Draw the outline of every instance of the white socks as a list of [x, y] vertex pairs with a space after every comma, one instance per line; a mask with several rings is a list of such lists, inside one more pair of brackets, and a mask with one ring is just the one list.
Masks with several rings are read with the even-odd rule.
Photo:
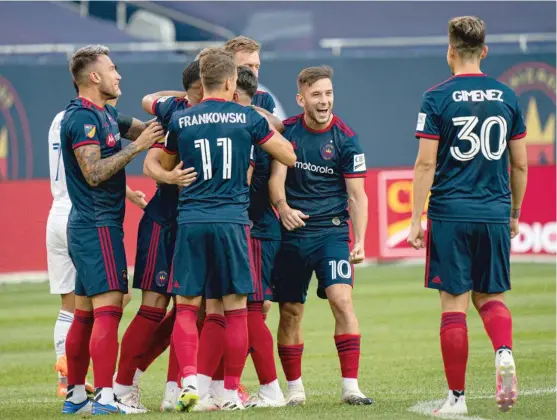
[[101, 395], [99, 400], [97, 401], [101, 404], [105, 405], [109, 404], [113, 404], [115, 402], [114, 395], [114, 391], [112, 387], [106, 387], [101, 389]]
[[358, 381], [357, 378], [342, 378], [343, 383], [342, 385], [343, 391], [359, 391]]
[[[56, 356], [56, 360], [65, 355], [66, 351], [65, 350], [66, 337], [73, 321], [74, 316], [73, 313], [62, 310], [59, 311], [58, 317], [55, 324], [54, 331], [54, 344]], [[62, 378], [62, 375], [58, 372], [59, 378]]]
[[277, 378], [274, 381], [268, 384], [260, 386], [260, 393], [264, 396], [270, 399], [275, 400], [283, 400], [284, 396], [281, 389]]
[[208, 393], [211, 385], [212, 379], [211, 377], [202, 374], [198, 374], [197, 377], [198, 385], [199, 397], [202, 398]]
[[75, 404], [77, 404], [81, 403], [87, 399], [86, 388], [85, 390], [85, 385], [75, 385], [73, 386], [69, 386], [68, 388], [68, 392], [66, 398], [69, 401]]
[[287, 381], [287, 385], [288, 389], [302, 389], [304, 388], [303, 385], [301, 377], [293, 381]]

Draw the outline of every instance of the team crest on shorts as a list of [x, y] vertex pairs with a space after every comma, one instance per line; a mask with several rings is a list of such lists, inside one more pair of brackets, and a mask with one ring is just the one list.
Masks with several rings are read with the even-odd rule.
[[112, 147], [114, 147], [116, 143], [116, 140], [113, 134], [111, 133], [109, 133], [106, 139], [106, 142], [107, 146]]
[[122, 272], [122, 277], [124, 282], [127, 282], [128, 280], [128, 276], [127, 269], [123, 269]]
[[325, 160], [331, 160], [335, 155], [335, 150], [333, 142], [333, 140], [330, 140], [330, 141], [322, 145], [320, 149], [321, 155], [321, 157]]
[[166, 287], [169, 277], [167, 272], [163, 270], [163, 271], [158, 272], [158, 273], [155, 278], [155, 281], [158, 287]]
[[335, 217], [332, 219], [332, 223], [336, 226], [338, 226], [342, 223], [341, 222], [339, 217]]

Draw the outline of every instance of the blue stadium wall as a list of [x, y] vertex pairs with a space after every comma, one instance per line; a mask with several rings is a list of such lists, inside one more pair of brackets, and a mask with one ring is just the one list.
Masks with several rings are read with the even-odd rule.
[[[418, 146], [413, 136], [423, 91], [451, 76], [444, 57], [431, 57], [385, 58], [276, 59], [266, 61], [261, 72], [261, 81], [278, 99], [288, 116], [301, 112], [295, 102], [296, 76], [302, 68], [313, 65], [328, 64], [335, 69], [335, 112], [358, 133], [367, 153], [368, 167], [405, 167], [413, 164]], [[74, 94], [66, 63], [55, 65], [0, 65], [0, 180], [15, 179], [48, 178], [47, 132], [54, 115], [65, 107]], [[123, 95], [117, 105], [121, 112], [141, 118], [148, 118], [141, 108], [140, 102], [143, 94], [166, 89], [181, 89], [181, 73], [186, 63], [172, 62], [149, 62], [133, 63], [117, 63], [123, 78], [121, 84]], [[498, 78], [517, 65], [524, 69], [532, 68], [553, 69], [553, 80], [545, 80], [550, 76], [524, 75], [525, 83], [530, 85], [530, 94], [536, 101], [541, 127], [555, 111], [555, 54], [517, 55], [494, 55], [485, 60], [482, 70], [489, 75]], [[141, 160], [136, 160], [129, 167], [129, 174], [141, 174]]]

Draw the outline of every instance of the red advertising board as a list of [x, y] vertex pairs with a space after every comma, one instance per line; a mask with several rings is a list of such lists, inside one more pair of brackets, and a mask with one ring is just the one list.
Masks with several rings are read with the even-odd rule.
[[[49, 180], [31, 181], [9, 181], [0, 184], [0, 274], [19, 272], [46, 272], [46, 251], [45, 246], [46, 222], [52, 199]], [[394, 169], [370, 170], [366, 179], [366, 189], [369, 200], [369, 220], [365, 246], [367, 258], [382, 260], [422, 258], [425, 251], [416, 251], [405, 243], [411, 215], [412, 189], [412, 169]], [[555, 166], [542, 166], [529, 168], [528, 188], [522, 209], [520, 235], [512, 241], [512, 251], [514, 255], [534, 256], [539, 255], [554, 256], [557, 250], [556, 197], [556, 179]], [[134, 264], [138, 223], [143, 211], [128, 202], [124, 227], [126, 252], [129, 266]], [[144, 177], [128, 177], [128, 184], [134, 189], [143, 190], [150, 198], [154, 192], [154, 182]]]
[[[371, 203], [372, 197], [376, 196], [377, 231], [368, 231], [368, 243], [366, 247], [368, 258], [387, 259], [393, 259], [425, 257], [425, 250], [416, 251], [406, 243], [411, 215], [413, 170], [378, 170], [370, 176], [366, 186]], [[529, 169], [527, 190], [522, 209], [522, 213], [520, 221], [520, 234], [511, 243], [513, 255], [555, 255], [557, 247], [556, 210], [556, 177], [555, 166], [537, 166]], [[425, 228], [426, 220], [425, 212], [421, 222]], [[378, 250], [372, 255], [369, 250]], [[376, 245], [370, 242], [376, 240]], [[370, 213], [370, 218], [375, 216]]]

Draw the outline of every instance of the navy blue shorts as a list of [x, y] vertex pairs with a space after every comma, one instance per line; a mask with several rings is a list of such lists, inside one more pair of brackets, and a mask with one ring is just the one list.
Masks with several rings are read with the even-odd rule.
[[120, 291], [124, 293], [128, 293], [128, 282], [126, 257], [123, 239], [123, 229], [119, 227], [110, 227], [86, 228], [74, 228], [70, 227], [67, 229], [68, 251], [77, 272], [75, 290], [76, 295], [90, 297], [111, 291]]
[[255, 238], [251, 238], [251, 248], [254, 259], [255, 272], [254, 281], [254, 293], [248, 296], [248, 302], [262, 302], [266, 300], [273, 300], [274, 296], [272, 288], [272, 273], [275, 262], [276, 256], [280, 247], [280, 241], [276, 240], [263, 240]]
[[349, 243], [345, 238], [334, 235], [323, 235], [321, 236], [300, 238], [296, 237], [284, 238], [275, 261], [275, 267], [273, 273], [273, 285], [276, 302], [304, 303], [307, 297], [307, 293], [313, 272], [315, 271], [318, 282], [317, 296], [326, 300], [325, 288], [335, 284], [348, 284], [353, 286], [353, 268], [349, 262]]
[[156, 222], [145, 212], [139, 224], [138, 232], [137, 249], [133, 282], [133, 288], [140, 289], [146, 291], [152, 291], [160, 294], [169, 295], [167, 291], [176, 238], [177, 224], [166, 225], [162, 225]]
[[510, 290], [510, 225], [506, 223], [477, 223], [428, 220], [425, 287], [444, 291], [453, 295], [457, 295], [470, 291], [489, 294], [500, 293]]
[[178, 226], [178, 230], [169, 287], [174, 294], [188, 297], [203, 296], [207, 299], [218, 299], [231, 294], [253, 294], [254, 261], [249, 244], [250, 238], [250, 231], [247, 225], [227, 223], [192, 223]]

